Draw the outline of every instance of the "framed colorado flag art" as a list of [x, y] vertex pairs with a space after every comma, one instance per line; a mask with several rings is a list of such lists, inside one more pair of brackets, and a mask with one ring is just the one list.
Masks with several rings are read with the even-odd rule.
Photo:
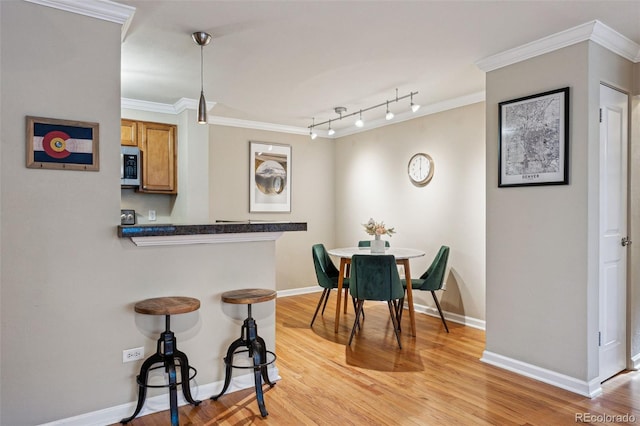
[[27, 116], [27, 156], [26, 167], [31, 168], [40, 168], [70, 170], [99, 171], [99, 124], [95, 123], [36, 117]]

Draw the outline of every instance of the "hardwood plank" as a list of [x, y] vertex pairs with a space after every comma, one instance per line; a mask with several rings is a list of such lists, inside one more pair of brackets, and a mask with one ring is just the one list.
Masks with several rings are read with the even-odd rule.
[[[334, 334], [335, 303], [328, 302], [324, 316], [317, 317], [313, 329], [308, 327], [320, 294], [308, 294], [276, 299], [276, 343], [277, 363], [282, 379], [274, 388], [265, 387], [265, 402], [270, 415], [266, 419], [260, 416], [253, 390], [248, 389], [223, 396], [219, 401], [205, 401], [198, 407], [184, 406], [180, 408], [180, 425], [230, 425], [253, 424], [294, 425], [445, 425], [562, 425], [576, 424], [576, 414], [605, 415], [632, 415], [640, 422], [640, 372], [624, 372], [604, 383], [602, 396], [591, 399], [482, 363], [479, 359], [485, 346], [484, 331], [449, 322], [450, 334], [446, 333], [440, 319], [422, 314], [416, 315], [417, 337], [411, 337], [408, 315], [403, 316], [402, 351], [397, 347], [386, 304], [366, 302], [365, 307], [366, 319], [350, 347], [346, 346], [354, 318], [353, 308], [341, 318], [339, 332]], [[161, 412], [134, 419], [131, 426], [155, 426], [168, 424], [169, 412]], [[591, 424], [615, 424], [610, 421]]]

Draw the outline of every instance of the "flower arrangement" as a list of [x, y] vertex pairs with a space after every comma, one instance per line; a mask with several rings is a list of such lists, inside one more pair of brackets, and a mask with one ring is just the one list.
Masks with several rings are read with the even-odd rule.
[[370, 235], [373, 235], [377, 237], [381, 235], [388, 235], [391, 237], [395, 232], [394, 228], [387, 228], [383, 221], [379, 222], [374, 221], [371, 217], [368, 222], [364, 224], [361, 224], [365, 227], [365, 231]]

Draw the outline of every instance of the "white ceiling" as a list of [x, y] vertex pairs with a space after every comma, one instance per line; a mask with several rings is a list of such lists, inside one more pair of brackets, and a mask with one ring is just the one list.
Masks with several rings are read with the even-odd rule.
[[[337, 117], [332, 108], [344, 105], [349, 113], [393, 99], [397, 87], [400, 96], [418, 90], [414, 101], [423, 105], [436, 104], [462, 97], [481, 94], [485, 86], [484, 73], [474, 64], [479, 60], [591, 21], [597, 20], [640, 45], [640, 1], [309, 1], [117, 0], [122, 4], [137, 8], [122, 44], [122, 97], [172, 105], [182, 98], [198, 99], [200, 91], [200, 48], [190, 39], [193, 31], [207, 31], [214, 39], [204, 50], [204, 90], [207, 101], [217, 102], [209, 115], [305, 128], [315, 116], [316, 123]], [[365, 119], [379, 119], [386, 112], [381, 107], [364, 115]], [[410, 103], [406, 99], [390, 106], [397, 113], [405, 111]], [[332, 127], [351, 126], [354, 119], [345, 120]]]

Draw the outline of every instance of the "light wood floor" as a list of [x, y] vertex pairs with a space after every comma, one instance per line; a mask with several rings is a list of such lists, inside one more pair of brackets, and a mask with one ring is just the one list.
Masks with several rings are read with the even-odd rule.
[[[386, 304], [365, 303], [366, 318], [363, 327], [350, 347], [346, 346], [354, 316], [352, 306], [341, 321], [339, 333], [334, 334], [335, 291], [323, 316], [318, 318], [312, 330], [309, 324], [320, 293], [281, 298], [276, 301], [276, 342], [277, 364], [282, 380], [273, 388], [265, 387], [265, 402], [270, 416], [261, 418], [252, 389], [248, 389], [223, 396], [219, 401], [206, 400], [199, 407], [185, 406], [180, 408], [180, 425], [241, 425], [258, 424], [291, 425], [576, 425], [576, 416], [635, 416], [635, 423], [640, 423], [640, 373], [630, 372], [620, 374], [603, 385], [604, 395], [591, 399], [479, 362], [485, 343], [484, 331], [449, 322], [450, 334], [446, 333], [440, 319], [416, 313], [417, 337], [409, 337], [409, 314], [403, 316], [402, 350], [398, 349], [392, 329]], [[135, 426], [164, 426], [170, 423], [167, 411], [138, 418], [129, 424]], [[606, 419], [591, 418], [591, 424], [629, 424], [610, 417]]]

